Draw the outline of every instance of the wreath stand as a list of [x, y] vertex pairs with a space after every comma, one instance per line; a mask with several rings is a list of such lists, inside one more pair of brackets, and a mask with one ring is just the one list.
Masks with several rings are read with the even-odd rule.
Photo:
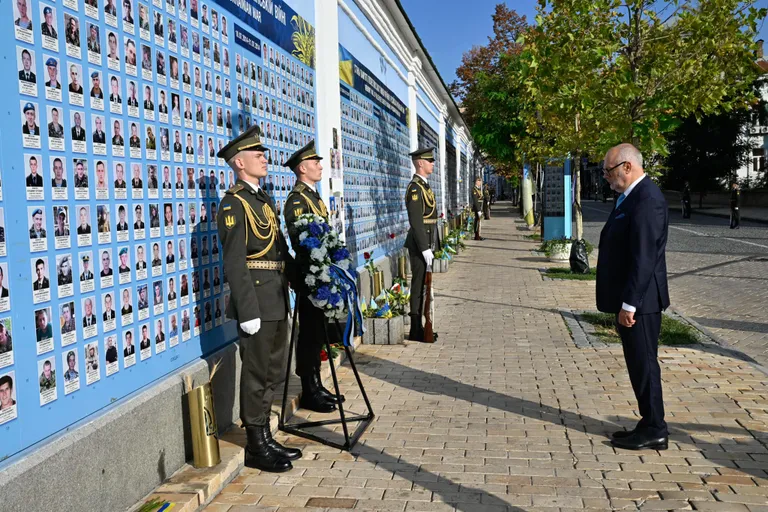
[[[315, 441], [319, 443], [345, 451], [350, 451], [370, 425], [375, 416], [355, 364], [349, 346], [344, 344], [345, 352], [368, 410], [367, 414], [352, 416], [346, 416], [341, 398], [339, 384], [331, 353], [327, 322], [323, 322], [324, 326], [323, 332], [326, 351], [333, 381], [339, 414], [339, 419], [332, 419], [289, 424], [285, 423], [288, 394], [289, 381], [291, 374], [291, 366], [295, 344], [295, 334], [298, 316], [299, 301], [297, 299], [294, 304], [294, 311], [290, 339], [281, 411], [278, 424], [278, 429], [284, 432]], [[341, 424], [345, 440], [343, 444], [328, 440], [306, 430], [317, 427]], [[350, 437], [348, 422], [360, 422]], [[343, 339], [341, 327], [337, 318], [335, 324], [341, 338]]]

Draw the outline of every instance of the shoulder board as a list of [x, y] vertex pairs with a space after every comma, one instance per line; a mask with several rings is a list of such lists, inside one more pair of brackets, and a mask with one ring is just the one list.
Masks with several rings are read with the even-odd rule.
[[228, 194], [235, 194], [244, 189], [244, 186], [241, 184], [236, 184], [230, 188], [225, 192]]

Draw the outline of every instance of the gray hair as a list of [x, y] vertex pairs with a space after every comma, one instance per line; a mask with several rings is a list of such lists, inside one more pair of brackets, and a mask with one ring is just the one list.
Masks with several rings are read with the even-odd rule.
[[615, 147], [616, 151], [615, 158], [617, 162], [627, 161], [641, 169], [643, 168], [643, 158], [641, 153], [633, 144], [625, 143]]

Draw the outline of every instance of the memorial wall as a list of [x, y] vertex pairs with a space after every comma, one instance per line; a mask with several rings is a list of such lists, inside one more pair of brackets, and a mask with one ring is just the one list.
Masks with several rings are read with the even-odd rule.
[[[318, 136], [316, 47], [330, 36], [315, 32], [316, 6], [326, 7], [325, 0], [16, 0], [3, 6], [9, 30], [0, 35], [0, 54], [7, 66], [16, 66], [0, 85], [0, 371], [0, 458], [7, 466], [25, 450], [99, 412], [119, 406], [125, 398], [236, 340], [236, 327], [226, 316], [229, 291], [216, 228], [219, 200], [236, 177], [215, 153], [232, 137], [257, 123], [269, 148], [269, 174], [262, 184], [281, 210], [296, 178], [283, 164], [292, 152]], [[440, 122], [446, 122], [446, 163], [437, 161], [430, 182], [440, 204], [453, 212], [467, 203], [471, 172], [464, 139], [448, 126], [464, 124], [436, 72], [413, 65], [417, 55], [403, 55], [403, 48], [418, 47], [396, 1], [376, 0], [399, 33], [382, 36], [382, 20], [371, 19], [371, 11], [350, 0], [337, 8], [338, 32], [332, 39], [338, 49], [340, 118], [331, 120], [334, 136], [320, 145], [326, 174], [322, 186], [334, 224], [342, 233], [359, 266], [367, 253], [390, 255], [401, 249], [409, 226], [403, 198], [414, 169], [408, 154], [417, 144], [440, 146]], [[420, 85], [408, 77], [418, 72]]]

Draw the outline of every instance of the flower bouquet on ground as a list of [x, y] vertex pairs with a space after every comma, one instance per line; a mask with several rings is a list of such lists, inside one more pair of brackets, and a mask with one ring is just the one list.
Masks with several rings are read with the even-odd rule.
[[328, 319], [347, 319], [350, 312], [359, 313], [356, 282], [356, 272], [352, 266], [351, 256], [337, 232], [330, 227], [322, 217], [312, 214], [303, 214], [298, 217], [293, 227], [298, 233], [299, 247], [294, 249], [298, 252], [303, 252], [309, 256], [301, 260], [309, 266], [303, 270], [306, 277], [304, 282], [309, 292], [309, 300], [316, 307], [322, 310]]

